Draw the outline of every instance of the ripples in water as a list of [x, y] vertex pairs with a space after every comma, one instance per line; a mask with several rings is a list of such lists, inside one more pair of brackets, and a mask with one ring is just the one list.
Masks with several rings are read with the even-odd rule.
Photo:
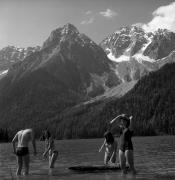
[[0, 144], [0, 179], [5, 180], [10, 180], [14, 179], [27, 180], [80, 180], [124, 180], [128, 179], [132, 180], [175, 180], [175, 136], [163, 136], [159, 137], [139, 137], [133, 138], [134, 146], [135, 165], [138, 173], [134, 178], [129, 174], [124, 177], [121, 177], [121, 171], [116, 171], [89, 173], [79, 173], [68, 170], [68, 167], [80, 164], [86, 165], [103, 164], [103, 157], [104, 153], [98, 153], [98, 149], [103, 141], [102, 139], [80, 140], [76, 140], [56, 141], [56, 146], [59, 151], [59, 155], [54, 172], [53, 176], [48, 176], [48, 161], [42, 159], [42, 154], [44, 146], [43, 142], [37, 142], [38, 154], [36, 158], [31, 155], [31, 168], [30, 170], [31, 174], [27, 177], [22, 176], [18, 178], [15, 176], [16, 166], [16, 161], [15, 157], [12, 153], [12, 149], [11, 144]]

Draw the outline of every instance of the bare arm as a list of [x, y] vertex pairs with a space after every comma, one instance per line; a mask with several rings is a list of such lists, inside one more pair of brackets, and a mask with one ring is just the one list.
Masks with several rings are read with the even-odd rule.
[[18, 132], [14, 137], [12, 141], [13, 149], [14, 154], [16, 154], [16, 143], [18, 140]]
[[35, 135], [33, 131], [32, 130], [31, 136], [32, 144], [34, 152], [34, 154], [35, 156], [37, 152], [36, 151], [36, 146]]
[[106, 139], [105, 139], [102, 145], [99, 150], [100, 153], [103, 148], [106, 142]]
[[132, 131], [134, 130], [133, 125], [133, 116], [131, 116], [129, 117], [130, 123], [129, 129]]
[[114, 123], [118, 118], [125, 116], [125, 114], [121, 114], [115, 117], [115, 118], [110, 121], [110, 124]]

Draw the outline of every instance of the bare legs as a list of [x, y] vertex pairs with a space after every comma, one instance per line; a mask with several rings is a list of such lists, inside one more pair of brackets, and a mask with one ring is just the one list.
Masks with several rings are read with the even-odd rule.
[[109, 155], [105, 152], [104, 160], [104, 164], [107, 165], [110, 159]]
[[30, 158], [29, 154], [25, 156], [24, 155], [23, 160], [25, 169], [24, 174], [24, 175], [28, 175], [29, 173], [29, 168]]
[[52, 171], [54, 167], [55, 162], [58, 156], [58, 152], [57, 151], [53, 151], [55, 152], [51, 153], [51, 155], [49, 155], [49, 175], [52, 175], [53, 172]]
[[126, 161], [128, 164], [130, 169], [133, 174], [136, 174], [136, 169], [135, 171], [134, 163], [133, 150], [127, 150], [124, 152], [120, 150], [119, 151], [119, 161], [122, 172], [122, 174], [126, 174]]
[[111, 159], [111, 162], [114, 163], [116, 162], [116, 152], [115, 152]]
[[24, 175], [28, 175], [29, 173], [29, 164], [30, 160], [29, 155], [25, 155], [27, 156], [17, 156], [17, 167], [18, 165], [16, 175], [21, 175], [21, 173], [23, 165], [23, 163], [25, 168]]
[[136, 169], [135, 171], [134, 163], [133, 150], [126, 150], [125, 152], [125, 156], [126, 158], [130, 169], [133, 174], [136, 174]]
[[124, 152], [120, 150], [119, 151], [119, 161], [122, 172], [122, 174], [126, 174], [126, 161], [125, 152]]
[[105, 152], [104, 159], [104, 164], [106, 165], [110, 164], [108, 165], [112, 165], [113, 162], [113, 165], [116, 161], [116, 154], [113, 155], [112, 158]]
[[58, 152], [56, 151], [55, 151], [50, 155], [49, 156], [49, 168], [54, 168], [55, 161], [56, 161], [58, 156]]
[[17, 177], [19, 175], [21, 175], [22, 168], [23, 164], [22, 156], [17, 156], [17, 167], [18, 165], [16, 173]]

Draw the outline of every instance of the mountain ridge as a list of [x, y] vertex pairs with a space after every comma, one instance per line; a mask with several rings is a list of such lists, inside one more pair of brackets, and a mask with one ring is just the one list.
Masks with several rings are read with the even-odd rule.
[[10, 123], [15, 122], [11, 127], [12, 131], [18, 127], [19, 128], [26, 124], [30, 125], [35, 124], [38, 129], [44, 121], [50, 117], [54, 116], [66, 108], [88, 99], [104, 92], [108, 88], [115, 86], [119, 83], [117, 77], [110, 67], [111, 63], [104, 52], [103, 49], [86, 36], [81, 34], [75, 29], [69, 31], [70, 25], [67, 25], [62, 28], [55, 29], [56, 37], [53, 37], [53, 32], [43, 44], [42, 48], [38, 51], [32, 53], [23, 60], [13, 64], [9, 69], [8, 73], [0, 80], [0, 109], [1, 107], [0, 116], [0, 125], [5, 128], [9, 126]]
[[[2, 73], [3, 77], [0, 81], [0, 125], [4, 128], [8, 127], [11, 123], [15, 122], [11, 128], [12, 132], [17, 128], [21, 128], [27, 124], [31, 125], [35, 124], [37, 128], [41, 131], [40, 126], [46, 128], [51, 121], [53, 121], [53, 125], [61, 123], [62, 128], [66, 127], [65, 122], [67, 115], [63, 112], [73, 111], [76, 106], [82, 105], [81, 110], [78, 114], [86, 119], [86, 106], [93, 110], [91, 115], [93, 120], [99, 111], [95, 112], [96, 107], [100, 109], [106, 108], [105, 102], [109, 103], [117, 100], [137, 86], [136, 82], [150, 74], [154, 71], [157, 71], [166, 64], [175, 62], [175, 48], [166, 56], [161, 59], [156, 59], [150, 60], [150, 57], [158, 57], [158, 50], [154, 51], [155, 45], [159, 39], [153, 42], [145, 41], [145, 32], [139, 28], [133, 29], [132, 32], [134, 35], [132, 40], [130, 33], [132, 28], [122, 29], [122, 38], [118, 38], [121, 42], [114, 48], [119, 47], [118, 56], [129, 55], [129, 60], [117, 62], [110, 60], [104, 50], [89, 38], [85, 35], [80, 33], [75, 26], [68, 24], [51, 32], [50, 36], [44, 42], [42, 46], [38, 51], [34, 51], [23, 59], [9, 65], [8, 73]], [[155, 37], [160, 36], [160, 46], [166, 39], [171, 38], [166, 43], [172, 39], [169, 31], [163, 30]], [[146, 56], [142, 53], [139, 58], [133, 57], [138, 53], [140, 53], [143, 48], [147, 49], [147, 53], [152, 55], [147, 59], [138, 59]], [[105, 127], [105, 121], [100, 131], [102, 133]], [[148, 39], [154, 34], [147, 34]], [[69, 133], [65, 132], [65, 136], [69, 137]], [[100, 127], [100, 121], [95, 123]], [[81, 120], [77, 117], [75, 117], [78, 122]], [[98, 128], [93, 127], [96, 133]], [[149, 51], [153, 46], [153, 52]], [[73, 119], [69, 117], [68, 120], [72, 121]], [[165, 33], [166, 38], [162, 37]], [[98, 115], [96, 119], [100, 120]]]
[[[119, 114], [125, 113], [129, 115], [133, 115], [134, 125], [134, 134], [140, 136], [166, 135], [168, 134], [175, 135], [175, 124], [174, 120], [175, 116], [175, 110], [174, 112], [175, 105], [173, 100], [175, 99], [174, 93], [175, 87], [175, 63], [171, 64], [167, 64], [157, 71], [151, 73], [141, 78], [131, 91], [126, 94], [120, 98], [105, 99], [91, 102], [78, 106], [77, 105], [67, 109], [68, 110], [62, 112], [62, 121], [59, 128], [56, 131], [57, 136], [60, 138], [66, 137], [67, 138], [76, 138], [80, 137], [84, 138], [99, 137], [103, 137], [104, 132], [107, 130], [109, 121], [115, 117]], [[120, 129], [114, 125], [111, 130], [115, 134], [120, 132]], [[63, 128], [66, 122], [66, 127], [63, 133], [61, 132], [62, 126]]]
[[12, 46], [8, 46], [3, 48], [0, 50], [0, 70], [3, 71], [8, 69], [12, 66], [11, 65], [17, 62], [21, 61], [26, 57], [30, 55], [32, 53], [36, 51], [39, 51], [40, 49], [40, 47], [39, 46], [33, 47], [29, 47], [25, 48]]
[[163, 65], [170, 62], [170, 63], [175, 61], [170, 58], [170, 54], [172, 54], [175, 49], [175, 33], [165, 29], [159, 29], [154, 32], [146, 32], [142, 27], [131, 25], [133, 26], [128, 26], [120, 28], [119, 30], [106, 37], [100, 44], [106, 53], [109, 59], [114, 62], [115, 66], [113, 66], [115, 72], [120, 78], [122, 82], [128, 82], [134, 80], [139, 80], [143, 76], [150, 73], [150, 72], [158, 70], [161, 66], [161, 64]]

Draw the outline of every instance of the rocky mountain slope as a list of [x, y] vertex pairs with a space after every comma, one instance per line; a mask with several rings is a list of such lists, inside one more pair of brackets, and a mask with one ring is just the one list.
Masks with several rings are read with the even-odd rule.
[[39, 46], [35, 47], [19, 48], [20, 47], [11, 46], [7, 46], [0, 50], [0, 79], [6, 75], [10, 67], [17, 62], [24, 60], [24, 58], [28, 56], [32, 53], [40, 50], [40, 47]]
[[155, 32], [147, 32], [142, 28], [138, 26], [128, 26], [122, 28], [109, 36], [102, 41], [100, 45], [104, 50], [107, 54], [108, 58], [115, 62], [115, 68], [114, 66], [115, 71], [123, 82], [126, 82], [139, 79], [143, 76], [147, 74], [152, 71], [158, 70], [162, 65], [168, 63], [169, 61], [172, 62], [172, 58], [168, 59], [170, 55], [175, 53], [175, 33], [169, 31], [165, 29], [160, 29]]
[[[105, 121], [101, 127], [101, 113], [106, 117], [111, 116], [108, 111], [113, 114], [116, 109], [110, 104], [118, 98], [123, 96], [129, 91], [136, 87], [139, 80], [148, 75], [153, 71], [157, 71], [166, 64], [175, 62], [175, 56], [174, 33], [164, 30], [160, 30], [154, 33], [147, 33], [142, 28], [135, 26], [131, 26], [122, 28], [104, 40], [99, 46], [85, 35], [80, 33], [74, 25], [70, 24], [66, 25], [53, 31], [44, 43], [42, 47], [36, 50], [32, 48], [28, 51], [12, 47], [4, 48], [1, 54], [1, 62], [0, 83], [0, 127], [5, 128], [10, 127], [11, 132], [23, 127], [27, 124], [29, 126], [35, 126], [38, 134], [45, 128], [51, 126], [54, 131], [57, 130], [58, 137], [69, 137], [71, 133], [69, 129], [76, 133], [73, 137], [82, 137], [83, 131], [87, 132], [86, 125], [92, 127], [92, 132], [86, 137], [95, 136], [103, 132], [106, 126]], [[82, 118], [87, 120], [82, 130], [80, 124]], [[123, 108], [127, 111], [121, 102], [119, 109]], [[94, 121], [94, 126], [90, 126], [90, 121]], [[81, 129], [80, 134], [77, 134], [77, 129]], [[128, 105], [126, 102], [126, 107], [130, 107], [132, 103]], [[133, 93], [128, 101], [132, 100]], [[111, 106], [115, 110], [110, 111]], [[61, 129], [56, 128], [57, 124]], [[135, 107], [140, 107], [137, 103]], [[107, 116], [103, 114], [107, 113]]]
[[[85, 138], [98, 137], [102, 137], [108, 126], [109, 121], [115, 117], [120, 114], [125, 113], [129, 115], [133, 115], [134, 125], [134, 135], [156, 135], [171, 134], [175, 134], [175, 120], [174, 122], [175, 114], [175, 92], [175, 63], [171, 64], [167, 64], [158, 70], [159, 71], [152, 72], [139, 80], [132, 90], [120, 98], [104, 99], [87, 103], [80, 104], [65, 110], [61, 113], [62, 120], [59, 124], [58, 128], [55, 130], [58, 138], [76, 138], [80, 137]], [[114, 134], [119, 134], [120, 130], [117, 125], [114, 124], [111, 130]], [[54, 129], [52, 125], [50, 127]], [[64, 126], [64, 131], [62, 130]]]
[[[83, 86], [86, 87], [86, 93], [91, 96], [95, 96], [104, 92], [106, 94], [110, 94], [110, 88], [116, 85], [123, 83], [127, 86], [131, 84], [130, 82], [139, 80], [142, 77], [152, 71], [158, 70], [161, 67], [167, 63], [174, 61], [175, 46], [174, 39], [175, 41], [175, 34], [167, 30], [159, 30], [153, 33], [149, 33], [144, 31], [145, 30], [138, 26], [128, 26], [122, 28], [109, 36], [102, 41], [99, 45], [103, 48], [111, 62], [108, 61], [108, 66], [110, 66], [110, 71], [108, 67], [108, 71], [113, 73], [105, 73], [101, 76], [94, 74], [88, 70], [90, 73], [90, 81]], [[85, 46], [91, 47], [91, 50], [95, 50], [99, 49], [96, 44], [85, 35], [79, 33], [77, 29], [72, 24], [67, 24], [70, 28], [62, 30], [62, 28], [59, 28], [51, 33], [50, 37], [44, 43], [42, 48], [43, 52], [42, 63], [38, 63], [39, 66], [46, 63], [50, 58], [60, 51], [71, 59], [76, 59], [77, 67], [80, 67], [80, 69], [84, 69], [90, 68], [89, 65], [91, 65], [91, 71], [94, 67], [95, 71], [102, 69], [100, 60], [97, 66], [96, 60], [96, 66], [93, 64], [94, 62], [93, 58], [86, 56], [89, 58], [77, 58], [77, 54], [71, 54], [72, 48], [76, 42], [80, 47], [83, 47], [83, 53], [90, 54]], [[30, 47], [26, 49], [22, 48], [16, 48], [12, 46], [4, 48], [0, 51], [0, 78], [4, 77], [8, 71], [8, 67], [9, 68], [15, 63], [22, 60], [33, 52], [40, 50], [40, 47], [32, 48]], [[115, 93], [118, 97], [124, 93]], [[99, 51], [99, 52], [95, 54], [105, 54]], [[90, 58], [93, 61], [88, 62]], [[93, 89], [97, 89], [93, 93]], [[33, 65], [37, 67], [36, 63]], [[133, 88], [131, 85], [129, 89]], [[78, 54], [81, 51], [80, 48]], [[58, 46], [58, 41], [60, 45]]]
[[64, 109], [77, 103], [102, 93], [106, 90], [119, 84], [121, 82], [111, 68], [111, 62], [107, 57], [103, 49], [96, 44], [84, 34], [79, 33], [77, 29], [72, 24], [66, 24], [64, 27], [54, 30], [49, 37], [43, 44], [40, 50], [30, 54], [23, 61], [19, 61], [10, 67], [8, 73], [0, 82], [0, 117], [1, 121], [0, 123], [2, 127], [8, 127], [10, 123], [15, 122], [13, 128], [18, 127], [22, 127], [25, 123], [30, 124], [36, 124], [38, 128], [43, 122], [47, 127], [47, 118], [54, 116]]
[[19, 61], [21, 61], [26, 57], [32, 53], [36, 51], [39, 51], [40, 49], [40, 47], [39, 46], [35, 47], [19, 48], [20, 47], [11, 46], [7, 46], [0, 50], [0, 71], [6, 70], [13, 64]]

